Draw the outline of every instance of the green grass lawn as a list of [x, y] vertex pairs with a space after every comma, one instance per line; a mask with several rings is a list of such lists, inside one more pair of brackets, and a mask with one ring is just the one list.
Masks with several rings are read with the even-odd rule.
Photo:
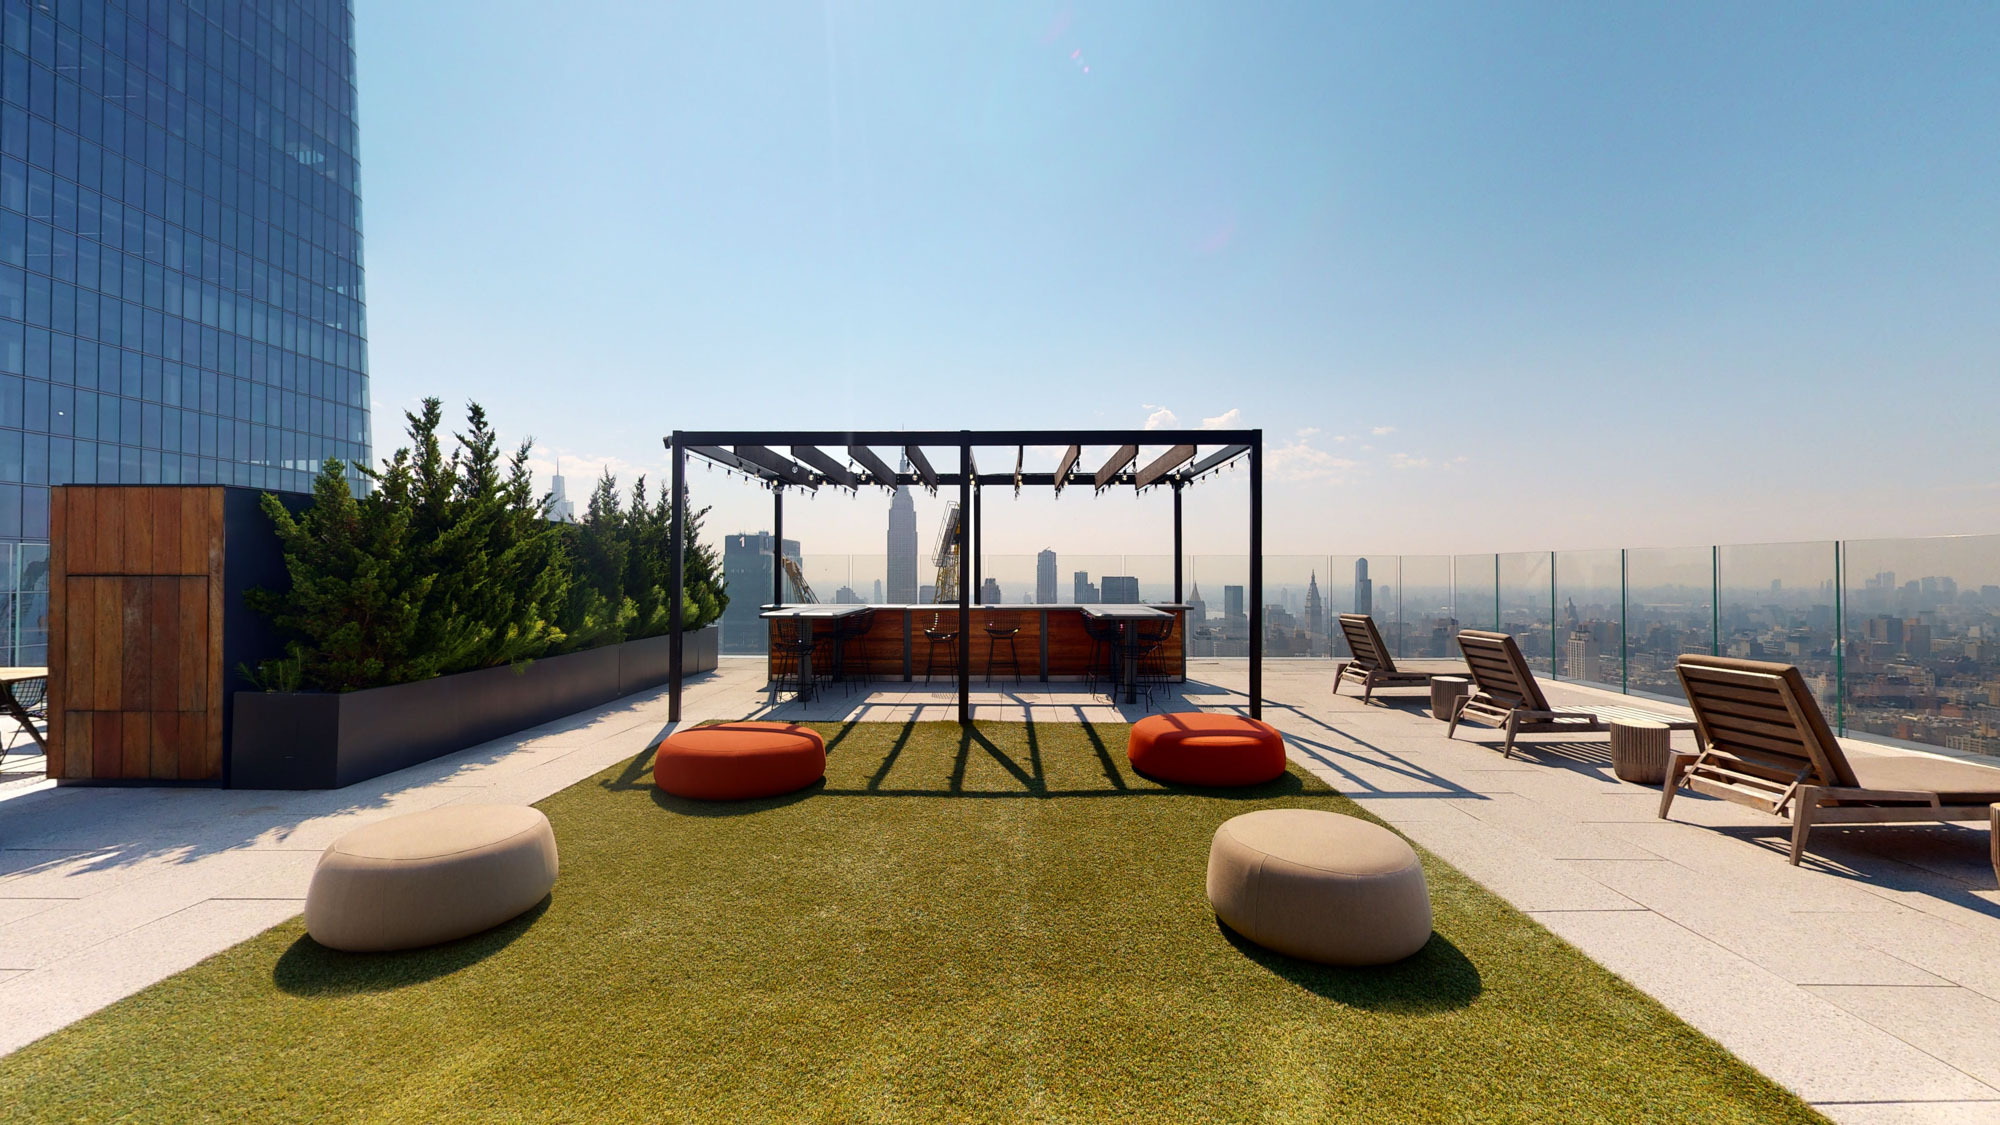
[[1124, 759], [1124, 726], [987, 724], [969, 741], [951, 724], [822, 726], [832, 748], [825, 786], [777, 800], [714, 806], [660, 796], [650, 785], [650, 754], [544, 800], [561, 848], [563, 874], [545, 906], [496, 931], [434, 950], [375, 956], [337, 955], [310, 942], [296, 918], [0, 1061], [0, 1116], [10, 1120], [595, 1121], [1799, 1121], [1820, 1120], [1798, 1100], [1451, 868], [1426, 857], [1438, 933], [1419, 955], [1388, 969], [1337, 971], [1262, 952], [1220, 928], [1203, 895], [1206, 848], [1220, 821], [1255, 808], [1303, 806], [1355, 813], [1357, 807], [1297, 770], [1263, 789], [1227, 792], [1165, 788], [1134, 775]]

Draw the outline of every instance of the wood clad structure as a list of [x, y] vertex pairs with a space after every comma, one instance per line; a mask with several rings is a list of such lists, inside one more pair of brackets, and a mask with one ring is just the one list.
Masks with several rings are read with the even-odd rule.
[[68, 780], [165, 780], [219, 782], [223, 779], [223, 636], [224, 488], [212, 487], [70, 485], [52, 489], [51, 510], [48, 776]]

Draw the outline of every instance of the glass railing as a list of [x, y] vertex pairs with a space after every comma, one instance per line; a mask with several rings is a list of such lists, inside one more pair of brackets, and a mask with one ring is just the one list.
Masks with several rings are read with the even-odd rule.
[[[1834, 725], [1848, 735], [2000, 757], [2000, 535], [1915, 539], [1455, 555], [1265, 555], [1263, 578], [1267, 658], [1343, 658], [1348, 654], [1336, 623], [1339, 612], [1369, 612], [1398, 659], [1457, 658], [1452, 639], [1461, 628], [1496, 629], [1513, 634], [1537, 675], [1671, 700], [1683, 698], [1674, 666], [1682, 653], [1716, 653], [1796, 664]], [[1057, 555], [1050, 583], [1038, 555], [993, 554], [979, 560], [981, 600], [1009, 604], [1114, 600], [1165, 602], [1174, 598], [1172, 555]], [[1241, 657], [1248, 654], [1248, 565], [1244, 555], [1193, 555], [1183, 559], [1181, 599], [1196, 604], [1188, 633], [1191, 657]], [[805, 555], [800, 568], [818, 601], [899, 602], [885, 556]], [[753, 592], [733, 605], [724, 620], [724, 652], [763, 652], [765, 632], [756, 609], [769, 599], [769, 562], [761, 570], [732, 568], [729, 576], [751, 575]], [[14, 575], [17, 613], [45, 617], [45, 587], [23, 559], [2, 573]], [[914, 584], [919, 602], [933, 599], [938, 568], [920, 557]]]

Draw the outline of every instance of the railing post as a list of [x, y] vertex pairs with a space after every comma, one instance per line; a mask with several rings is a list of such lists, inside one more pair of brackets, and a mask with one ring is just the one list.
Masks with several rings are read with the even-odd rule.
[[1844, 550], [1842, 541], [1835, 540], [1834, 545], [1834, 596], [1835, 628], [1833, 644], [1833, 652], [1835, 665], [1836, 731], [1845, 735], [1845, 703], [1846, 689], [1844, 663], [1845, 636], [1844, 627]]
[[1629, 567], [1628, 550], [1620, 548], [1621, 589], [1620, 644], [1621, 682], [1621, 692], [1629, 695]]
[[681, 721], [684, 654], [683, 630], [684, 626], [685, 544], [685, 480], [686, 458], [680, 431], [675, 430], [669, 440], [672, 499], [671, 507], [670, 580], [669, 702], [668, 722]]
[[1719, 545], [1712, 545], [1711, 624], [1711, 655], [1720, 656], [1719, 605]]

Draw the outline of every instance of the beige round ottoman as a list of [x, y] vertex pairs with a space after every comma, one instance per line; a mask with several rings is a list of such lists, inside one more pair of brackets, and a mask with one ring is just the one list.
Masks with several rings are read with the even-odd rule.
[[558, 872], [557, 848], [548, 820], [538, 809], [522, 806], [454, 806], [385, 819], [350, 832], [333, 842], [321, 856], [310, 885], [304, 912], [308, 933], [319, 944], [343, 951], [368, 952], [416, 948], [471, 935], [516, 917], [543, 899], [551, 890]]
[[1379, 965], [1402, 959], [1422, 949], [1432, 933], [1430, 902], [1422, 868], [1414, 850], [1398, 835], [1373, 823], [1334, 813], [1301, 809], [1275, 809], [1248, 813], [1228, 820], [1214, 833], [1207, 874], [1207, 896], [1219, 918], [1242, 936], [1260, 945], [1301, 959], [1339, 965]]

